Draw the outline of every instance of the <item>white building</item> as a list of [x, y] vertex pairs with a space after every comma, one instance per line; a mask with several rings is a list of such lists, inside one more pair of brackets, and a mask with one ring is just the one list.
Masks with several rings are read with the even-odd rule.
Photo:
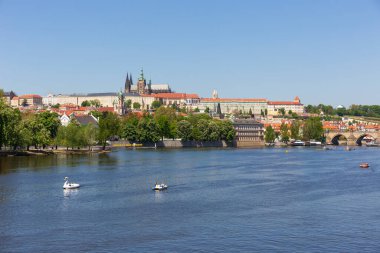
[[259, 99], [251, 98], [201, 98], [198, 107], [200, 111], [204, 111], [208, 108], [213, 111], [216, 111], [218, 104], [220, 104], [221, 112], [229, 114], [234, 113], [240, 112], [245, 113], [249, 113], [250, 109], [253, 114], [260, 115], [262, 110], [264, 112], [267, 107], [267, 99], [257, 98]]
[[59, 104], [73, 104], [79, 106], [85, 101], [96, 100], [98, 100], [103, 107], [112, 107], [116, 104], [118, 103], [118, 96], [119, 94], [115, 92], [112, 92], [108, 93], [98, 93], [80, 94], [64, 95], [60, 94], [56, 95], [50, 94], [42, 99], [43, 104], [47, 106], [49, 106]]
[[282, 114], [280, 112], [282, 108], [284, 109], [286, 114], [288, 114], [290, 110], [291, 111], [299, 115], [304, 113], [304, 106], [301, 102], [298, 96], [297, 95], [293, 101], [269, 101], [268, 104], [268, 115], [272, 115], [274, 116]]

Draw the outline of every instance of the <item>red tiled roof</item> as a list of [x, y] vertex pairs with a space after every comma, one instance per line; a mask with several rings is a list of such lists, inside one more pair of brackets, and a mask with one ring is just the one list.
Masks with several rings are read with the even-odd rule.
[[150, 95], [148, 94], [140, 94], [141, 97], [154, 97], [155, 94]]
[[25, 99], [36, 98], [43, 98], [39, 95], [33, 94], [28, 94], [20, 96], [21, 99]]
[[199, 96], [196, 94], [177, 93], [157, 93], [159, 94], [154, 94], [152, 95], [156, 98], [171, 99], [199, 99]]
[[270, 101], [269, 100], [268, 105], [302, 105], [302, 104], [298, 102], [286, 101]]
[[114, 108], [112, 107], [100, 107], [96, 109], [98, 110], [96, 111], [103, 112], [114, 112]]
[[244, 102], [242, 103], [247, 102], [247, 103], [251, 102], [261, 102], [266, 103], [267, 101], [267, 99], [261, 98], [201, 98], [201, 102]]
[[61, 103], [60, 108], [62, 107], [71, 108], [76, 108], [77, 106], [75, 104], [71, 103], [64, 103], [66, 104], [62, 104]]

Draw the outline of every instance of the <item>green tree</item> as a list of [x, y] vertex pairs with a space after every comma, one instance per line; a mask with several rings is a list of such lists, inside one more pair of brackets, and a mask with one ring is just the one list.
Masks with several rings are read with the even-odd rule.
[[306, 120], [303, 127], [303, 139], [307, 141], [313, 139], [317, 140], [321, 140], [323, 135], [323, 126], [321, 121], [319, 117], [313, 117]]
[[27, 150], [29, 150], [29, 148], [32, 144], [32, 133], [28, 127], [27, 126], [25, 121], [22, 121], [22, 123], [18, 125], [19, 141], [18, 146], [22, 147], [26, 147]]
[[300, 125], [301, 125], [299, 121], [293, 121], [293, 122], [290, 128], [291, 135], [290, 135], [292, 139], [295, 139], [296, 140], [300, 138]]
[[210, 111], [209, 107], [205, 107], [207, 108], [203, 111], [206, 113], [209, 113]]
[[153, 101], [151, 106], [153, 110], [154, 109], [159, 109], [157, 108], [161, 107], [162, 103], [160, 101], [156, 100], [154, 101]]
[[307, 113], [318, 114], [320, 113], [320, 109], [316, 106], [311, 105], [307, 105], [305, 108], [305, 110]]
[[50, 136], [50, 138], [54, 139], [56, 137], [58, 130], [58, 129], [61, 124], [57, 113], [52, 112], [54, 113], [48, 112], [46, 112], [48, 111], [37, 114], [36, 117], [37, 123], [41, 123], [48, 131]]
[[98, 119], [103, 116], [103, 113], [98, 111], [91, 111], [90, 114], [94, 116], [94, 117]]
[[162, 139], [165, 137], [170, 138], [175, 138], [176, 134], [176, 113], [175, 109], [171, 108], [163, 107], [161, 107], [156, 110], [154, 117], [155, 120], [158, 125], [159, 131], [159, 133]]
[[265, 142], [268, 143], [273, 143], [276, 137], [274, 129], [269, 125], [270, 126], [266, 127], [265, 132]]
[[127, 109], [131, 109], [132, 104], [132, 100], [130, 99], [129, 99], [125, 101], [124, 104]]
[[220, 140], [220, 134], [221, 136], [220, 130], [221, 130], [218, 125], [215, 121], [212, 121], [208, 122], [208, 127], [207, 129], [208, 135], [206, 139], [206, 140], [211, 141], [216, 141]]
[[119, 135], [120, 127], [120, 120], [116, 114], [112, 113], [105, 113], [99, 120], [99, 128], [97, 140], [103, 146], [103, 150], [105, 149], [107, 140], [114, 136], [118, 136]]
[[236, 132], [231, 121], [223, 120], [217, 120], [216, 122], [218, 123], [219, 127], [220, 138], [218, 139], [224, 140], [230, 142], [235, 138], [236, 134]]
[[58, 129], [57, 135], [54, 141], [54, 144], [57, 146], [63, 146], [67, 148], [69, 147], [67, 140], [67, 130], [66, 132], [67, 127], [63, 126], [60, 126]]
[[194, 112], [200, 112], [200, 111], [198, 107], [197, 106], [194, 110]]
[[[215, 141], [220, 140], [221, 132], [220, 133], [220, 128], [216, 122], [212, 120], [200, 119], [196, 125], [197, 133], [195, 137], [200, 141]], [[193, 133], [194, 135], [194, 130]]]
[[32, 135], [31, 136], [31, 145], [33, 145], [36, 149], [40, 147], [44, 148], [51, 143], [52, 139], [51, 138], [50, 133], [42, 123], [38, 121], [37, 117], [34, 117], [26, 122], [26, 126]]
[[291, 117], [294, 119], [298, 119], [299, 117], [297, 113], [293, 112], [292, 111]]
[[132, 124], [128, 122], [125, 122], [122, 129], [122, 137], [126, 139], [131, 142], [137, 142], [139, 138], [138, 133], [137, 125]]
[[192, 132], [193, 134], [193, 127], [191, 123], [189, 121], [185, 120], [182, 120], [178, 122], [177, 127], [177, 136], [183, 141], [188, 141], [193, 139]]
[[286, 143], [289, 141], [289, 129], [287, 125], [288, 124], [282, 123], [280, 127], [280, 130], [282, 141]]
[[81, 144], [83, 143], [83, 136], [82, 134], [80, 125], [75, 122], [76, 121], [72, 121], [66, 126], [65, 142], [67, 146], [67, 147], [71, 147], [71, 149], [82, 146]]
[[143, 117], [139, 122], [137, 127], [138, 133], [139, 141], [144, 142], [156, 142], [160, 140], [160, 137], [159, 128], [157, 124], [152, 117]]
[[346, 108], [342, 107], [344, 108], [337, 108], [336, 111], [337, 115], [343, 117], [341, 116], [347, 115], [347, 111]]
[[90, 105], [96, 107], [97, 108], [101, 106], [101, 104], [99, 100], [97, 99], [93, 100], [91, 100], [89, 101]]
[[6, 105], [4, 100], [0, 98], [0, 149], [4, 146], [13, 146], [18, 136], [17, 126], [20, 124], [21, 120], [21, 115], [19, 110], [18, 109], [14, 109], [7, 105]]
[[86, 100], [82, 102], [81, 105], [83, 107], [87, 107], [91, 106], [91, 103], [87, 100]]
[[133, 109], [140, 109], [141, 108], [141, 104], [137, 102], [134, 102], [133, 105]]
[[94, 125], [90, 123], [82, 127], [83, 135], [83, 142], [81, 146], [88, 146], [89, 150], [90, 150], [92, 146], [96, 144], [96, 138], [98, 134], [98, 128]]
[[13, 116], [10, 118], [8, 118], [7, 127], [8, 128], [6, 132], [7, 142], [6, 141], [7, 146], [12, 147], [14, 151], [18, 147], [23, 145], [23, 138], [25, 137], [23, 134], [23, 125], [21, 121], [21, 117], [19, 111], [17, 110], [11, 110]]

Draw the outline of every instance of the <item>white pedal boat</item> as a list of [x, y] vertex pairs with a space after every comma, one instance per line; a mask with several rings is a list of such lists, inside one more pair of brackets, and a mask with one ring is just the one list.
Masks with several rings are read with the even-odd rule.
[[165, 184], [160, 184], [156, 183], [154, 187], [153, 186], [152, 190], [159, 191], [165, 190], [169, 187]]
[[66, 177], [64, 179], [65, 181], [63, 187], [65, 189], [75, 189], [80, 187], [80, 184], [76, 183], [70, 183], [68, 179], [70, 178]]

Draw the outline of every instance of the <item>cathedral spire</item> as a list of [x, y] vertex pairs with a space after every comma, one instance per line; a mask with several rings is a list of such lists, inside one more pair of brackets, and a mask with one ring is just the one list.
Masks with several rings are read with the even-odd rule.
[[130, 77], [128, 73], [127, 74], [125, 84], [125, 93], [130, 93], [131, 91], [131, 84], [130, 79], [131, 75]]
[[143, 68], [141, 68], [141, 71], [139, 80], [144, 81], [145, 78], [144, 77]]
[[124, 88], [125, 92], [127, 92], [129, 83], [129, 78], [128, 73], [127, 71], [126, 81], [125, 79], [125, 84]]

